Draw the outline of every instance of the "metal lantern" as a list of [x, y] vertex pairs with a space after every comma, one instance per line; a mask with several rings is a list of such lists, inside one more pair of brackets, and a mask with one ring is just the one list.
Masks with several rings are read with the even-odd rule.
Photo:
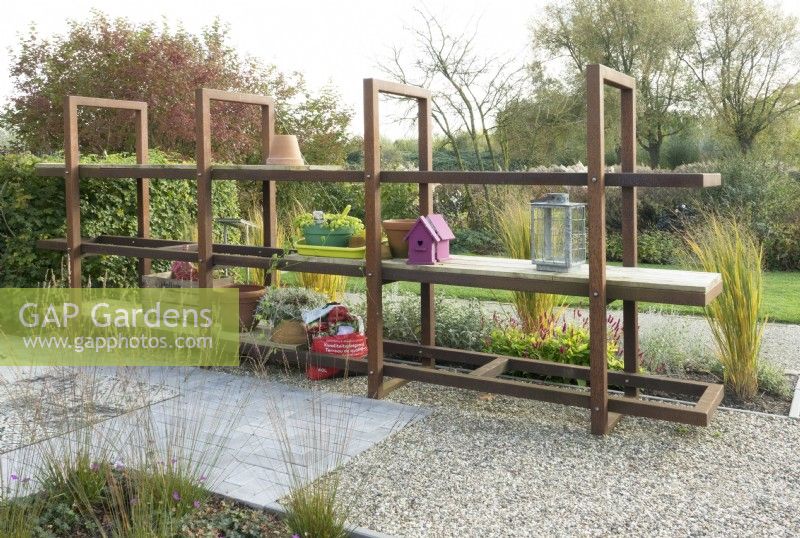
[[570, 202], [568, 193], [550, 193], [539, 199], [531, 202], [531, 257], [538, 271], [563, 272], [569, 271], [571, 267], [586, 263], [586, 204]]

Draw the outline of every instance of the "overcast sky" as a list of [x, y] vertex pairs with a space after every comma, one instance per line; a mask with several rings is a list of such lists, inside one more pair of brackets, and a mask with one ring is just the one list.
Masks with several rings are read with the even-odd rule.
[[[0, 23], [0, 100], [4, 101], [10, 93], [8, 48], [16, 44], [18, 32], [25, 32], [31, 23], [36, 23], [41, 35], [63, 33], [66, 19], [85, 19], [93, 7], [115, 16], [123, 16], [138, 22], [165, 19], [174, 25], [180, 22], [188, 31], [197, 32], [218, 16], [230, 26], [231, 41], [241, 52], [256, 56], [286, 71], [301, 71], [313, 88], [330, 83], [338, 89], [345, 103], [355, 111], [352, 132], [362, 133], [362, 78], [382, 76], [377, 66], [393, 45], [411, 47], [414, 41], [405, 28], [416, 21], [413, 7], [426, 7], [452, 29], [470, 27], [478, 21], [477, 46], [488, 55], [516, 55], [525, 60], [529, 55], [529, 26], [547, 2], [543, 0], [493, 0], [424, 1], [344, 0], [334, 1], [312, 0], [255, 1], [139, 0], [132, 2], [85, 0], [28, 1], [22, 4], [12, 0], [19, 8], [4, 10]], [[800, 16], [800, 1], [783, 0], [784, 10]], [[395, 136], [404, 134], [400, 128], [386, 126], [385, 133]]]

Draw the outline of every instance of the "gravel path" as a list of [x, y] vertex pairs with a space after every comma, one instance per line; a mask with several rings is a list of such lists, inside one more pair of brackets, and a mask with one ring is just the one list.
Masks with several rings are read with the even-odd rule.
[[[519, 403], [499, 398], [482, 409], [439, 409], [436, 413], [361, 456], [342, 469], [342, 498], [351, 499], [352, 522], [398, 536], [566, 536], [585, 535], [668, 536], [705, 535], [728, 536], [794, 534], [800, 527], [800, 455], [800, 421], [722, 411], [709, 429], [688, 428], [626, 417], [608, 438], [594, 438], [587, 432], [587, 413], [543, 404]], [[368, 489], [358, 487], [367, 479]]]
[[[351, 510], [350, 523], [400, 537], [574, 536], [795, 536], [800, 527], [800, 423], [798, 419], [720, 409], [708, 429], [625, 416], [609, 436], [600, 439], [589, 434], [587, 410], [416, 383], [411, 383], [389, 395], [388, 399], [433, 410], [430, 415], [361, 454], [338, 471], [341, 478], [340, 494]], [[666, 329], [679, 332], [688, 346], [711, 346], [711, 336], [704, 318], [644, 312], [640, 316], [642, 338]], [[800, 371], [800, 325], [769, 324], [764, 335], [762, 356], [791, 371]], [[367, 381], [362, 377], [327, 381], [318, 386], [326, 390], [364, 395]], [[270, 367], [268, 374], [280, 381], [301, 386], [310, 384], [297, 372]], [[510, 306], [490, 303], [487, 308], [509, 311]]]
[[[431, 409], [432, 414], [361, 454], [339, 470], [341, 479], [340, 494], [351, 510], [350, 523], [400, 537], [570, 536], [580, 535], [663, 536], [701, 535], [706, 536], [795, 535], [800, 526], [800, 420], [720, 409], [709, 428], [692, 427], [625, 416], [609, 436], [602, 439], [589, 434], [586, 410], [416, 383], [411, 383], [389, 395], [390, 400]], [[365, 377], [325, 381], [319, 386], [325, 390], [361, 394], [366, 390]], [[271, 368], [268, 373], [273, 379], [302, 386], [310, 384], [297, 372]]]

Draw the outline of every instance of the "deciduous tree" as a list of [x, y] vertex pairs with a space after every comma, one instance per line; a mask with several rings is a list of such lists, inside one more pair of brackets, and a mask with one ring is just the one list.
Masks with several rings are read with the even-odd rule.
[[[21, 40], [12, 55], [10, 69], [15, 92], [2, 113], [3, 122], [12, 130], [19, 147], [41, 154], [61, 150], [63, 142], [62, 99], [68, 94], [147, 101], [149, 106], [150, 146], [193, 159], [195, 150], [194, 115], [195, 88], [202, 87], [267, 94], [277, 99], [277, 130], [297, 133], [307, 157], [343, 161], [351, 112], [341, 106], [335, 93], [328, 89], [319, 94], [309, 92], [300, 73], [286, 74], [253, 58], [242, 56], [230, 46], [226, 27], [216, 20], [199, 35], [156, 23], [136, 24], [124, 18], [110, 18], [100, 12], [94, 12], [86, 21], [68, 21], [65, 35], [42, 37], [33, 26]], [[261, 129], [257, 107], [231, 104], [213, 103], [212, 135], [215, 158], [219, 160], [254, 161], [260, 152], [257, 132]], [[82, 151], [98, 153], [133, 150], [133, 123], [130, 113], [81, 108], [79, 119], [82, 125], [91, 122], [92, 128], [82, 130], [80, 136]]]
[[[533, 27], [534, 46], [556, 55], [565, 55], [577, 75], [581, 75], [588, 63], [600, 63], [634, 77], [637, 81], [638, 115], [637, 140], [648, 153], [650, 164], [654, 168], [659, 165], [661, 149], [666, 138], [681, 131], [686, 127], [692, 105], [692, 76], [684, 61], [692, 46], [694, 15], [692, 4], [689, 0], [569, 0], [564, 4], [552, 4], [546, 7], [544, 20]], [[582, 76], [575, 76], [576, 87], [584, 82]]]
[[731, 136], [735, 138], [742, 153], [748, 153], [752, 148], [756, 137], [778, 119], [800, 109], [800, 90], [798, 86], [800, 71], [800, 39], [797, 19], [782, 12], [779, 8], [770, 6], [761, 0], [714, 0], [705, 4], [702, 16], [703, 24], [699, 26], [695, 41], [695, 50], [689, 64], [706, 95], [708, 105], [715, 113]]
[[401, 49], [395, 47], [390, 59], [381, 66], [391, 77], [400, 82], [427, 87], [433, 92], [432, 115], [438, 127], [444, 134], [453, 151], [459, 167], [465, 170], [467, 166], [457, 139], [462, 132], [468, 134], [477, 167], [482, 171], [485, 167], [483, 153], [485, 147], [492, 170], [505, 169], [508, 160], [492, 136], [496, 123], [497, 114], [521, 94], [525, 79], [523, 66], [512, 57], [504, 58], [481, 55], [475, 51], [474, 43], [477, 29], [456, 34], [452, 33], [431, 13], [416, 9], [418, 23], [408, 29], [415, 37], [416, 47], [411, 58], [406, 57]]

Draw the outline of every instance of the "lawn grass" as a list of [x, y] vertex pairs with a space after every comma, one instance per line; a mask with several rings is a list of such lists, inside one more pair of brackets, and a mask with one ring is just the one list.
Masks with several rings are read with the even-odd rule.
[[[764, 276], [764, 301], [762, 312], [772, 322], [791, 323], [800, 324], [800, 272], [766, 272]], [[511, 302], [511, 291], [444, 285], [436, 285], [436, 291], [447, 297], [462, 299], [475, 299], [483, 301]], [[698, 307], [647, 303], [640, 303], [642, 311], [655, 310], [663, 312], [698, 315], [702, 315], [702, 309]], [[399, 293], [419, 294], [419, 284], [411, 282], [398, 282], [393, 285]], [[358, 293], [365, 293], [365, 281], [361, 278], [348, 278], [347, 292]], [[568, 304], [575, 307], [588, 306], [588, 298], [580, 297], [568, 297]], [[296, 284], [297, 280], [294, 274], [283, 272], [285, 283]], [[621, 309], [621, 301], [615, 301], [608, 306], [612, 309]], [[643, 267], [678, 268], [673, 266], [665, 266], [641, 264]], [[612, 262], [611, 265], [619, 265]]]

